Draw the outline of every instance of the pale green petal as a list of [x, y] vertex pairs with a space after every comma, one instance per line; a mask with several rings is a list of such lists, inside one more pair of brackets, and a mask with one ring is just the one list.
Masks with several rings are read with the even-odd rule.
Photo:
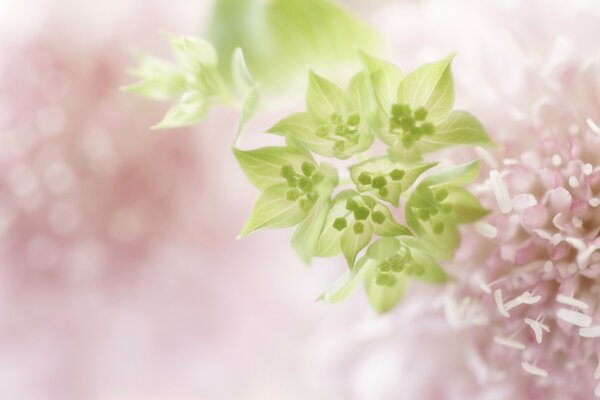
[[179, 102], [170, 108], [163, 119], [159, 123], [152, 127], [152, 129], [159, 129], [176, 128], [191, 125], [196, 123], [202, 119], [208, 110], [208, 105], [206, 97], [203, 94], [196, 91], [191, 91], [183, 94]]

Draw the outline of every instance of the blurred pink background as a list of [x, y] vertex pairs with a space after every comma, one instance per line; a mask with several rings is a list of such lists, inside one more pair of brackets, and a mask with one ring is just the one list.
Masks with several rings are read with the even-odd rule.
[[[462, 333], [449, 330], [441, 316], [438, 289], [426, 287], [410, 296], [402, 308], [382, 317], [371, 312], [362, 293], [336, 306], [313, 301], [346, 268], [340, 259], [319, 260], [307, 269], [289, 247], [290, 231], [261, 232], [236, 241], [256, 194], [240, 171], [230, 151], [238, 115], [235, 111], [217, 107], [196, 127], [167, 131], [149, 131], [169, 107], [119, 92], [119, 87], [130, 81], [125, 70], [135, 64], [134, 49], [168, 57], [168, 48], [159, 31], [201, 35], [213, 3], [201, 0], [80, 2], [72, 0], [0, 0], [0, 398], [14, 400], [143, 400], [398, 399], [505, 399], [510, 391], [503, 388], [484, 394], [469, 368]], [[568, 15], [556, 2], [533, 2], [527, 7], [508, 1], [502, 8], [491, 2], [373, 2], [356, 0], [348, 3], [379, 28], [390, 43], [391, 55], [406, 70], [457, 49], [459, 55], [454, 66], [459, 104], [478, 114], [496, 139], [511, 143], [510, 129], [519, 125], [515, 110], [528, 107], [523, 95], [535, 90], [526, 85], [528, 75], [549, 63], [559, 34], [578, 45], [569, 50], [583, 59], [597, 50], [591, 38], [597, 32], [598, 8], [589, 2], [574, 2]], [[250, 139], [275, 120], [264, 114], [251, 124]]]

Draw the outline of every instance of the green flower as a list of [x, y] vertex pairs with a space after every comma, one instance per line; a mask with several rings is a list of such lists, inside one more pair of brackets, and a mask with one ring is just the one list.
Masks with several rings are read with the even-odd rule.
[[375, 130], [379, 138], [389, 146], [388, 152], [391, 159], [397, 161], [412, 161], [421, 159], [423, 154], [458, 145], [490, 145], [491, 142], [480, 122], [467, 111], [452, 111], [454, 103], [454, 89], [450, 65], [454, 56], [453, 54], [437, 62], [426, 64], [405, 76], [394, 66], [364, 54], [362, 59], [370, 73], [370, 79], [378, 105], [374, 120]]
[[338, 194], [333, 200], [333, 204], [325, 222], [324, 227], [319, 239], [319, 244], [315, 255], [323, 257], [335, 256], [341, 252], [352, 267], [357, 254], [370, 243], [373, 235], [384, 236], [411, 235], [410, 231], [405, 227], [397, 223], [387, 207], [368, 195], [362, 195], [352, 190], [347, 190]]
[[306, 112], [297, 113], [283, 119], [271, 128], [267, 132], [291, 137], [300, 142], [309, 149], [322, 156], [346, 159], [355, 154], [364, 152], [372, 145], [374, 138], [368, 121], [370, 117], [372, 105], [369, 101], [371, 97], [368, 80], [368, 76], [364, 73], [357, 74], [351, 81], [347, 92], [331, 82], [311, 72], [309, 77], [309, 81], [306, 99]]
[[387, 312], [400, 302], [411, 279], [415, 279], [420, 281], [439, 284], [448, 281], [448, 276], [435, 260], [434, 257], [447, 259], [448, 255], [440, 251], [422, 238], [401, 235], [396, 237], [383, 237], [369, 246], [365, 255], [349, 270], [332, 285], [319, 299], [330, 302], [337, 302], [347, 297], [360, 282], [364, 282], [364, 288], [370, 303], [375, 310], [380, 313]]
[[245, 151], [234, 149], [235, 156], [250, 182], [261, 191], [260, 195], [240, 236], [244, 236], [258, 229], [273, 228], [282, 228], [299, 225], [291, 243], [300, 255], [308, 261], [316, 250], [317, 243], [324, 221], [329, 209], [331, 192], [338, 183], [337, 172], [333, 167], [325, 163], [317, 164], [311, 154], [297, 147], [287, 146], [285, 147], [266, 147], [254, 150]]

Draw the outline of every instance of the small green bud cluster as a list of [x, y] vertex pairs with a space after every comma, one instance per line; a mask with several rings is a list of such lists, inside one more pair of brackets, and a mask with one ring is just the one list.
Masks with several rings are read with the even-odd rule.
[[415, 275], [419, 276], [424, 274], [425, 269], [421, 264], [416, 263], [409, 248], [405, 246], [402, 246], [397, 253], [385, 259], [377, 265], [376, 278], [376, 284], [384, 286], [393, 287], [397, 282], [397, 274], [402, 272], [407, 275]]
[[424, 222], [428, 222], [432, 225], [432, 229], [435, 234], [442, 234], [445, 229], [445, 224], [440, 221], [435, 221], [435, 216], [439, 213], [447, 214], [453, 211], [453, 204], [449, 202], [445, 201], [449, 194], [448, 190], [444, 188], [439, 188], [434, 193], [436, 203], [435, 207], [427, 208], [420, 208], [416, 210], [416, 214], [417, 218]]
[[358, 235], [364, 233], [365, 225], [369, 220], [373, 223], [378, 224], [382, 224], [385, 222], [386, 218], [385, 214], [380, 211], [375, 211], [366, 206], [366, 204], [362, 204], [353, 198], [351, 198], [346, 201], [346, 210], [349, 212], [343, 217], [339, 217], [334, 220], [333, 225], [334, 229], [341, 231], [349, 227], [349, 224], [352, 223], [352, 229], [354, 233]]
[[426, 122], [425, 120], [428, 114], [427, 109], [420, 107], [413, 111], [408, 105], [396, 103], [392, 105], [391, 116], [389, 121], [390, 127], [389, 129], [390, 133], [399, 134], [401, 135], [402, 144], [406, 147], [410, 147], [424, 135], [432, 135], [435, 131], [434, 125], [430, 122]]
[[374, 174], [367, 172], [362, 172], [358, 177], [358, 181], [361, 185], [370, 186], [374, 190], [376, 190], [380, 197], [385, 198], [390, 194], [388, 186], [388, 178], [392, 181], [397, 182], [401, 181], [405, 175], [405, 171], [400, 169], [393, 169], [390, 173], [386, 175], [382, 174]]
[[330, 122], [333, 126], [333, 130], [330, 129], [330, 124], [324, 124], [318, 127], [315, 132], [316, 136], [323, 138], [329, 137], [334, 141], [333, 152], [335, 156], [340, 156], [349, 148], [358, 144], [360, 140], [360, 134], [358, 130], [358, 127], [360, 123], [360, 115], [357, 113], [353, 113], [348, 116], [345, 121], [339, 113], [335, 112], [330, 115]]
[[287, 182], [289, 188], [286, 192], [286, 199], [289, 201], [297, 201], [302, 210], [307, 211], [311, 209], [315, 203], [318, 197], [318, 193], [315, 189], [315, 186], [322, 182], [324, 178], [323, 173], [318, 170], [317, 166], [313, 163], [306, 161], [301, 164], [301, 173], [297, 173], [292, 165], [282, 165], [280, 174]]

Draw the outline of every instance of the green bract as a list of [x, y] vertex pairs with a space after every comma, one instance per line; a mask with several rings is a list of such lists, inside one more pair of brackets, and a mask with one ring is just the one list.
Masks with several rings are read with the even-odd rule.
[[368, 123], [371, 111], [370, 106], [371, 94], [368, 81], [362, 73], [352, 78], [348, 93], [333, 83], [311, 72], [309, 76], [308, 88], [306, 98], [306, 106], [307, 112], [297, 113], [282, 120], [266, 132], [291, 136], [305, 145], [309, 149], [322, 156], [346, 159], [355, 154], [364, 152], [372, 145], [374, 138]]

